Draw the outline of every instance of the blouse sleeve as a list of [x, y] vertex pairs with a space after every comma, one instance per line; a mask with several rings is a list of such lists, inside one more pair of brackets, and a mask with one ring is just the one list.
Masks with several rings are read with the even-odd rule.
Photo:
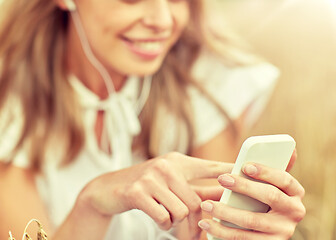
[[13, 99], [9, 99], [1, 110], [0, 115], [0, 162], [8, 163], [10, 162], [15, 166], [23, 168], [29, 168], [30, 164], [29, 159], [26, 153], [23, 149], [19, 149], [14, 156], [12, 153], [19, 139], [22, 126], [23, 122], [22, 121], [22, 114], [20, 106]]
[[[279, 75], [278, 69], [272, 65], [267, 63], [261, 63], [248, 66], [232, 68], [227, 68], [219, 61], [212, 56], [206, 55], [202, 55], [195, 64], [193, 68], [193, 74], [194, 78], [201, 82], [207, 91], [221, 106], [232, 120], [237, 119], [249, 108], [244, 122], [249, 126], [255, 122], [265, 106], [274, 88], [277, 79]], [[194, 114], [195, 133], [196, 137], [194, 145], [199, 146], [206, 143], [221, 132], [227, 127], [228, 121], [210, 100], [193, 87], [190, 91], [191, 102]]]

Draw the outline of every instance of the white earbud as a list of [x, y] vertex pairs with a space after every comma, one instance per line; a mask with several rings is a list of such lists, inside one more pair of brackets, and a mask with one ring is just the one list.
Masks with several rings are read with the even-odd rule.
[[76, 5], [74, 1], [72, 0], [64, 0], [64, 2], [69, 11], [75, 11], [76, 9]]

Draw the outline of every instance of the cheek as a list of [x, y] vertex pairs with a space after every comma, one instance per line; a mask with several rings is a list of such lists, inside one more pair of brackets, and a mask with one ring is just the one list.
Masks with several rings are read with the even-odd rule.
[[173, 12], [174, 16], [177, 26], [180, 30], [182, 30], [186, 27], [190, 20], [190, 12], [189, 5], [186, 3], [184, 3], [183, 6], [181, 6], [175, 9], [173, 9]]
[[125, 19], [125, 14], [127, 17], [127, 10], [118, 6], [121, 4], [116, 4], [115, 0], [110, 1], [105, 1], [98, 5], [94, 2], [97, 0], [90, 0], [89, 3], [83, 6], [81, 19], [87, 29], [87, 33], [90, 38], [99, 39], [103, 40], [105, 36], [113, 34], [113, 33], [118, 34], [118, 31], [128, 22]]
[[105, 47], [109, 46], [111, 47], [117, 42], [115, 42], [117, 37], [121, 34], [122, 30], [122, 26], [118, 22], [113, 19], [110, 19], [105, 16], [105, 19], [103, 16], [99, 15], [95, 15], [91, 24], [90, 25], [91, 33], [88, 37], [90, 38], [88, 39], [94, 40], [94, 43], [95, 47], [100, 47], [98, 48], [105, 46]]

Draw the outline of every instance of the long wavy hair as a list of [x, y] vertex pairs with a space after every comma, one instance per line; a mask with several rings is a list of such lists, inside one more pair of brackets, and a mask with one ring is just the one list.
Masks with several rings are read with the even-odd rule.
[[[0, 113], [6, 102], [12, 96], [19, 100], [22, 111], [22, 126], [21, 133], [14, 152], [25, 146], [29, 151], [29, 157], [34, 169], [39, 169], [52, 139], [58, 139], [57, 142], [65, 144], [65, 155], [63, 159], [63, 163], [71, 162], [76, 156], [84, 145], [85, 137], [79, 105], [76, 100], [74, 92], [68, 81], [65, 64], [66, 52], [66, 37], [69, 20], [68, 13], [60, 9], [54, 1], [40, 0], [19, 0], [13, 1], [5, 0], [0, 9], [0, 57], [1, 61], [0, 84]], [[159, 155], [160, 136], [159, 131], [162, 124], [159, 120], [159, 109], [165, 109], [173, 114], [186, 126], [188, 135], [188, 153], [192, 151], [194, 134], [192, 115], [189, 98], [186, 89], [192, 85], [214, 102], [216, 106], [220, 107], [198, 82], [191, 77], [191, 69], [193, 64], [203, 49], [211, 50], [227, 65], [240, 65], [252, 62], [253, 56], [242, 50], [241, 42], [231, 34], [214, 32], [207, 27], [202, 0], [195, 0], [190, 4], [191, 12], [191, 20], [181, 37], [168, 54], [158, 72], [154, 74], [150, 96], [140, 116], [142, 131], [134, 143], [150, 158]], [[235, 136], [235, 127], [229, 119], [231, 133]], [[223, 117], [228, 118], [225, 112], [222, 108]]]

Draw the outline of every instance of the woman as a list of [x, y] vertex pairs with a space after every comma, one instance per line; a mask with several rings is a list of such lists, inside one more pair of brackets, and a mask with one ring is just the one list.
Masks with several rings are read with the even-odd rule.
[[[273, 184], [260, 186], [235, 176], [229, 176], [232, 164], [202, 160], [207, 159], [233, 161], [237, 136], [246, 124], [246, 120], [256, 116], [272, 86], [277, 73], [271, 66], [263, 64], [242, 67], [254, 59], [223, 39], [224, 44], [218, 44], [220, 37], [211, 33], [203, 25], [201, 1], [173, 0], [89, 0], [66, 1], [23, 0], [5, 3], [0, 38], [1, 72], [0, 81], [1, 127], [1, 205], [1, 238], [11, 228], [16, 236], [30, 218], [39, 218], [46, 226], [47, 232], [52, 233], [52, 239], [149, 239], [198, 239], [202, 228], [213, 235], [225, 239], [288, 239], [304, 214], [304, 208], [301, 201], [304, 191], [301, 185], [289, 174], [268, 169], [262, 166], [247, 166], [245, 171], [253, 177]], [[223, 186], [261, 200], [273, 208], [268, 214], [257, 214], [231, 209], [215, 201], [204, 201], [202, 208], [213, 216], [256, 231], [248, 231], [226, 228], [211, 220], [201, 220], [201, 200], [217, 200], [223, 189], [191, 187], [189, 181], [202, 178], [216, 178], [221, 175], [219, 181]], [[183, 230], [185, 220], [190, 228]], [[15, 193], [15, 201], [8, 197]], [[237, 92], [244, 95], [237, 99]]]

